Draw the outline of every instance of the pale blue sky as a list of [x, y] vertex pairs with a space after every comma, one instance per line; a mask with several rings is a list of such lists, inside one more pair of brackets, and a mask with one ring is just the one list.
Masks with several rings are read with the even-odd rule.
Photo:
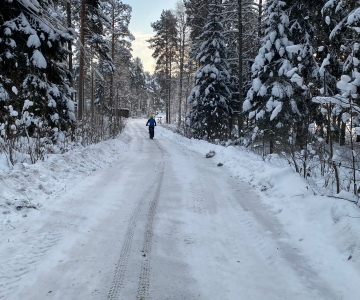
[[129, 4], [132, 8], [132, 16], [130, 26], [130, 30], [135, 37], [136, 41], [133, 41], [133, 56], [136, 57], [136, 56], [140, 57], [143, 63], [145, 71], [153, 72], [155, 64], [155, 60], [151, 57], [152, 51], [148, 48], [149, 44], [145, 41], [154, 35], [154, 33], [150, 24], [150, 23], [159, 20], [162, 10], [175, 9], [175, 4], [180, 0], [123, 0], [123, 3]]

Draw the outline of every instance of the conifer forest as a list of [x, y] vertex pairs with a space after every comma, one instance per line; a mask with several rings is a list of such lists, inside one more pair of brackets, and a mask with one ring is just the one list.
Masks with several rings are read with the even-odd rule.
[[318, 194], [325, 188], [337, 193], [344, 191], [357, 195], [360, 191], [360, 74], [358, 67], [360, 60], [360, 4], [354, 0], [180, 0], [172, 10], [164, 10], [150, 25], [154, 35], [146, 41], [156, 63], [154, 73], [145, 72], [141, 59], [132, 55], [133, 36], [129, 29], [132, 13], [131, 5], [122, 0], [1, 0], [0, 13], [0, 152], [6, 155], [10, 167], [20, 162], [34, 163], [52, 153], [63, 153], [79, 145], [85, 146], [115, 137], [125, 129], [127, 112], [133, 117], [163, 116], [162, 124], [189, 138], [202, 139], [219, 145], [243, 147], [258, 154], [261, 159], [291, 167], [309, 182], [309, 189]]

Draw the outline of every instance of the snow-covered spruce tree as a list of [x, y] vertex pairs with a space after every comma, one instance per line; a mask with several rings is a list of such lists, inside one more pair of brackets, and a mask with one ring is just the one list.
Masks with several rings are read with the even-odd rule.
[[[72, 37], [64, 27], [59, 26], [52, 12], [53, 6], [51, 0], [26, 1], [18, 0], [4, 0], [0, 8], [0, 142], [3, 149], [8, 152], [11, 163], [15, 163], [14, 151], [15, 141], [25, 137], [28, 144], [26, 148], [31, 156], [33, 162], [44, 154], [46, 144], [54, 143], [62, 139], [74, 122], [73, 105], [66, 66], [67, 51], [66, 44]], [[42, 145], [38, 144], [34, 154], [32, 138], [36, 138]]]
[[317, 93], [314, 87], [319, 85], [319, 66], [316, 61], [314, 55], [317, 49], [314, 49], [315, 39], [315, 33], [316, 29], [314, 24], [319, 16], [313, 16], [312, 9], [313, 5], [312, 1], [306, 0], [299, 1], [293, 0], [287, 2], [289, 6], [288, 12], [290, 24], [289, 25], [289, 34], [288, 38], [295, 44], [286, 48], [294, 53], [291, 62], [294, 68], [290, 74], [291, 76], [294, 88], [294, 99], [296, 100], [297, 106], [301, 114], [301, 120], [296, 125], [296, 142], [301, 148], [306, 144], [308, 128], [309, 123], [316, 118], [313, 114], [314, 110], [316, 113], [316, 106], [311, 101], [312, 96]]
[[[354, 79], [356, 79], [360, 59], [359, 48], [360, 20], [360, 10], [358, 2], [354, 0], [350, 1], [336, 0], [326, 2], [322, 11], [324, 17], [330, 29], [329, 36], [330, 41], [335, 42], [338, 49], [334, 49], [337, 51], [337, 56], [342, 65], [341, 74], [336, 74], [338, 79], [342, 75], [348, 75]], [[353, 81], [353, 85], [358, 86], [357, 81]]]
[[319, 17], [312, 9], [314, 4], [308, 0], [296, 1], [298, 0], [289, 0], [287, 3], [287, 13], [289, 17], [289, 38], [295, 45], [286, 47], [286, 50], [293, 53], [291, 63], [293, 69], [287, 73], [293, 83], [293, 98], [300, 114], [293, 122], [288, 141], [284, 141], [282, 145], [284, 150], [294, 166], [295, 170], [300, 173], [305, 177], [308, 175], [308, 166], [309, 160], [313, 155], [311, 142], [312, 138], [309, 134], [309, 126], [317, 119], [318, 113], [318, 105], [311, 101], [313, 96], [318, 94], [318, 87], [320, 82], [319, 67], [314, 56], [315, 33], [316, 29], [314, 23]]
[[[351, 51], [351, 39], [353, 41], [352, 32], [344, 29], [343, 25], [348, 13], [356, 7], [354, 1], [334, 1], [322, 0], [321, 14], [318, 14], [322, 20], [313, 23], [316, 28], [316, 38], [317, 46], [316, 59], [320, 67], [319, 72], [321, 80], [321, 84], [320, 93], [324, 96], [335, 96], [339, 91], [337, 88], [336, 83], [343, 73], [343, 66], [347, 56]], [[320, 106], [323, 113], [323, 119], [327, 119], [322, 124], [317, 121], [317, 127], [322, 135], [326, 135], [326, 143], [330, 145], [334, 141], [344, 145], [345, 137], [345, 125], [340, 116], [342, 108], [333, 103], [322, 103]], [[334, 34], [334, 31], [343, 28], [340, 34]]]
[[253, 75], [252, 86], [248, 92], [242, 109], [248, 113], [248, 117], [252, 122], [251, 127], [253, 131], [253, 139], [261, 138], [263, 142], [268, 144], [271, 154], [274, 151], [275, 139], [280, 140], [282, 139], [287, 140], [289, 131], [292, 130], [293, 125], [301, 116], [296, 103], [293, 97], [293, 90], [292, 81], [289, 73], [294, 68], [291, 64], [292, 57], [292, 53], [287, 51], [287, 47], [294, 44], [288, 39], [289, 31], [289, 18], [285, 11], [286, 7], [285, 1], [273, 0], [268, 0], [266, 4], [264, 12], [266, 16], [265, 23], [265, 36], [252, 68]]
[[230, 136], [229, 122], [231, 118], [233, 111], [231, 107], [231, 94], [229, 89], [230, 81], [229, 83], [230, 76], [228, 71], [227, 50], [223, 33], [223, 26], [221, 22], [221, 15], [222, 7], [214, 1], [209, 7], [209, 14], [207, 18], [207, 24], [204, 26], [204, 30], [199, 39], [204, 41], [200, 47], [197, 59], [201, 65], [195, 74], [196, 83], [187, 101], [193, 105], [188, 116], [188, 123], [192, 131], [192, 135], [196, 138], [201, 138], [213, 141], [217, 140], [227, 141]]
[[190, 59], [195, 60], [201, 45], [202, 41], [199, 40], [200, 35], [201, 37], [202, 30], [205, 25], [207, 21], [207, 17], [209, 12], [209, 5], [213, 0], [184, 0], [185, 11], [187, 16], [186, 18], [187, 24], [190, 30], [189, 36], [190, 44]]
[[[360, 164], [356, 152], [360, 151], [356, 147], [355, 141], [360, 141], [359, 137], [360, 133], [360, 102], [359, 98], [360, 90], [360, 74], [359, 70], [360, 58], [360, 46], [359, 42], [360, 24], [360, 10], [358, 1], [346, 1], [335, 0], [331, 1], [327, 1], [322, 11], [331, 29], [330, 36], [330, 40], [339, 40], [343, 41], [339, 50], [342, 53], [338, 56], [343, 65], [342, 74], [336, 85], [340, 93], [334, 97], [322, 97], [317, 99], [329, 106], [331, 103], [333, 108], [331, 112], [332, 116], [336, 116], [342, 121], [340, 145], [345, 145], [345, 137], [346, 135], [349, 147], [344, 147], [341, 158], [337, 153], [331, 153], [331, 159], [334, 161], [340, 161], [339, 170], [341, 173], [343, 165], [347, 167], [345, 174], [349, 174], [349, 168], [352, 169], [350, 180], [341, 178], [343, 182], [349, 182], [348, 186], [343, 188], [348, 190], [351, 183], [353, 193], [356, 194], [359, 192], [357, 179], [359, 175], [358, 171]], [[336, 190], [339, 192], [339, 182]]]
[[[238, 136], [242, 136], [244, 115], [245, 114], [241, 113], [244, 99], [247, 91], [251, 85], [251, 66], [260, 43], [259, 29], [260, 25], [259, 22], [261, 11], [259, 8], [260, 3], [256, 3], [252, 0], [227, 0], [222, 2], [224, 6], [223, 19], [223, 23], [225, 30], [224, 36], [225, 36], [228, 49], [229, 72], [231, 76], [232, 87], [231, 87], [234, 109], [237, 113], [233, 116], [237, 118], [238, 128]], [[241, 3], [241, 14], [239, 14], [239, 3]], [[235, 123], [234, 119], [231, 123]], [[243, 75], [239, 76], [240, 72]], [[239, 33], [240, 29], [241, 35]], [[241, 55], [241, 60], [239, 59]]]
[[[327, 22], [332, 29], [329, 36], [330, 40], [335, 40], [340, 37], [342, 43], [338, 50], [339, 52], [338, 58], [342, 63], [342, 74], [349, 78], [342, 77], [337, 84], [338, 89], [347, 93], [342, 96], [351, 97], [360, 93], [360, 77], [358, 69], [360, 61], [359, 41], [360, 27], [360, 10], [358, 1], [353, 0], [353, 1], [331, 0], [333, 1], [327, 1], [323, 9], [323, 13]], [[349, 91], [349, 86], [342, 83], [347, 81], [353, 86]], [[331, 19], [336, 16], [336, 23]]]

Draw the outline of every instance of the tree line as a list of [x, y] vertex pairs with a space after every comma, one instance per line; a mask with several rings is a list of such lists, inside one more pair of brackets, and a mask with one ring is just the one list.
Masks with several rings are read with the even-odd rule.
[[131, 44], [134, 38], [129, 30], [131, 6], [120, 0], [4, 0], [0, 10], [0, 151], [6, 154], [10, 165], [26, 160], [34, 162], [48, 153], [64, 152], [77, 142], [86, 145], [116, 136], [124, 128], [121, 107], [145, 115], [164, 112], [166, 123], [175, 124], [184, 135], [223, 144], [241, 144], [261, 154], [265, 158], [281, 154], [303, 177], [321, 181], [324, 187], [332, 186], [334, 191], [346, 190], [358, 194], [357, 178], [359, 166], [357, 155], [360, 132], [358, 87], [360, 83], [359, 65], [359, 8], [356, 0], [285, 0], [182, 0], [171, 10], [164, 10], [156, 21], [150, 24], [155, 34], [147, 41], [157, 63], [154, 74], [145, 73], [140, 59], [132, 56]]
[[129, 24], [131, 20], [131, 6], [120, 0], [2, 0], [0, 10], [0, 152], [6, 155], [10, 166], [18, 162], [27, 161], [35, 162], [49, 153], [64, 152], [74, 145], [79, 144], [86, 145], [116, 136], [125, 125], [120, 108], [126, 108], [132, 111], [147, 111], [150, 104], [155, 105], [160, 102], [159, 87], [154, 76], [144, 71], [141, 59], [132, 56], [131, 44], [134, 38], [129, 30]]

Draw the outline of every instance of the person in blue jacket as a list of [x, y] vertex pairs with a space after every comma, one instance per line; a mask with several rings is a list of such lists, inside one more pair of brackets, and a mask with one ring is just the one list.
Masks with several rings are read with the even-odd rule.
[[155, 126], [156, 126], [156, 122], [152, 115], [151, 115], [146, 124], [146, 126], [149, 126], [149, 134], [152, 127], [153, 131]]

